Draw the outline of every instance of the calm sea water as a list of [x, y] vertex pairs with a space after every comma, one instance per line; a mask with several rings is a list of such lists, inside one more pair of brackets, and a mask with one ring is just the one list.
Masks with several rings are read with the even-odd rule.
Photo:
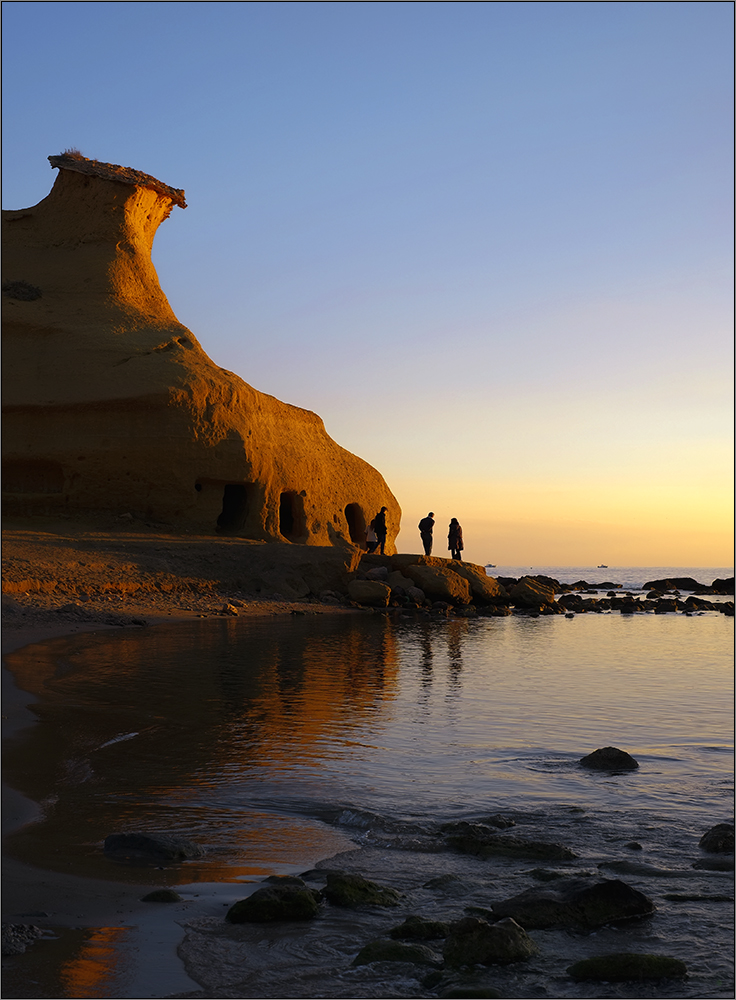
[[[218, 916], [189, 917], [183, 952], [209, 997], [434, 996], [409, 969], [349, 966], [358, 948], [414, 912], [456, 920], [468, 906], [487, 906], [536, 884], [533, 860], [481, 861], [441, 850], [440, 823], [501, 812], [516, 822], [518, 835], [564, 843], [579, 856], [555, 869], [618, 876], [655, 899], [657, 916], [623, 930], [606, 929], [590, 936], [533, 931], [543, 954], [532, 962], [482, 973], [479, 980], [516, 997], [732, 997], [732, 881], [728, 873], [692, 869], [703, 832], [732, 815], [733, 776], [732, 619], [708, 611], [698, 615], [589, 615], [436, 620], [398, 615], [294, 616], [287, 619], [198, 621], [146, 630], [88, 634], [31, 647], [7, 658], [20, 686], [34, 694], [40, 723], [19, 735], [5, 751], [9, 782], [44, 805], [44, 818], [10, 838], [10, 851], [35, 865], [93, 876], [187, 886], [189, 894], [229, 901], [243, 897], [267, 874], [296, 872], [315, 866], [349, 868], [408, 894], [399, 912], [324, 916], [306, 928], [230, 930]], [[608, 951], [651, 951], [679, 956], [689, 965], [689, 980], [645, 987], [575, 985], [563, 971], [576, 959]], [[105, 859], [99, 847], [107, 834], [127, 830], [163, 830], [184, 835], [207, 847], [207, 858], [165, 871], [122, 868]], [[707, 583], [729, 570], [634, 570], [534, 568], [558, 579], [621, 582], [629, 589], [660, 576], [693, 576]], [[624, 748], [641, 763], [638, 771], [614, 775], [581, 770], [578, 758], [606, 744]], [[151, 996], [165, 993], [135, 992], [113, 975], [94, 996]], [[441, 891], [427, 885], [442, 874], [456, 877]], [[52, 995], [79, 996], [78, 985]], [[522, 575], [504, 566], [497, 575]]]

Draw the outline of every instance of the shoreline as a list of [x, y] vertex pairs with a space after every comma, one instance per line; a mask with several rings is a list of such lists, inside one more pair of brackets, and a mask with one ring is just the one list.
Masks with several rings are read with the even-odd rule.
[[[129, 929], [130, 934], [122, 944], [127, 973], [132, 979], [125, 996], [203, 996], [200, 985], [189, 977], [176, 950], [186, 934], [179, 921], [204, 916], [221, 915], [224, 904], [230, 905], [256, 888], [259, 880], [248, 883], [187, 883], [185, 870], [180, 884], [172, 886], [182, 897], [182, 903], [161, 905], [141, 902], [141, 898], [151, 891], [151, 884], [92, 878], [32, 866], [3, 853], [2, 868], [3, 889], [2, 924], [29, 924], [52, 929], [59, 934], [104, 928]], [[120, 618], [138, 618], [142, 624], [112, 622], [109, 610], [93, 599], [83, 606], [74, 605], [61, 613], [36, 593], [22, 603], [3, 597], [2, 672], [3, 715], [2, 733], [4, 741], [37, 721], [29, 706], [36, 697], [18, 686], [4, 659], [6, 655], [32, 645], [87, 632], [146, 627], [203, 617], [220, 617], [223, 597], [205, 596], [196, 601], [198, 610], [183, 612], [178, 606], [179, 595], [146, 595], [145, 599], [126, 601], [125, 613]], [[4, 838], [42, 815], [42, 807], [2, 780], [2, 834]], [[20, 971], [41, 969], [48, 962], [49, 948], [60, 948], [60, 940], [33, 941], [22, 955], [3, 958], [9, 984], [16, 966]], [[302, 602], [252, 601], [238, 611], [247, 618], [282, 617], [304, 609]], [[331, 614], [356, 613], [351, 609], [317, 605], [309, 612]]]

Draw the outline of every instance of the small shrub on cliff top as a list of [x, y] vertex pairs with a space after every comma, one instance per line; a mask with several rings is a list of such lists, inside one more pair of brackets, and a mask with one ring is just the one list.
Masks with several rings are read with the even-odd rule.
[[64, 149], [62, 155], [69, 158], [81, 160], [87, 159], [86, 158], [83, 153], [78, 149], [74, 147], [69, 147], [71, 148]]

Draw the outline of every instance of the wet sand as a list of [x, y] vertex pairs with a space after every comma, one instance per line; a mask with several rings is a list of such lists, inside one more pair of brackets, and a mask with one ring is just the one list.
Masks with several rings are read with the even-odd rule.
[[[178, 886], [183, 902], [174, 904], [141, 903], [141, 897], [152, 890], [149, 884], [89, 879], [34, 867], [3, 856], [2, 924], [30, 924], [54, 930], [57, 940], [38, 940], [21, 956], [4, 959], [7, 996], [95, 996], [103, 994], [43, 992], [54, 988], [46, 967], [55, 965], [54, 952], [61, 954], [65, 927], [71, 930], [102, 928], [131, 928], [130, 935], [120, 946], [125, 985], [103, 995], [143, 996], [200, 995], [197, 984], [187, 976], [175, 950], [184, 933], [177, 921], [198, 916], [221, 916], [224, 906], [248, 894], [243, 884]], [[46, 545], [43, 565], [38, 565], [38, 553], [27, 525], [21, 533], [6, 532], [3, 556], [32, 564], [35, 579], [56, 580], [53, 587], [22, 591], [11, 582], [10, 593], [3, 593], [3, 656], [32, 644], [88, 631], [147, 628], [166, 622], [214, 617], [235, 613], [242, 617], [284, 616], [293, 613], [344, 614], [352, 611], [317, 603], [256, 599], [249, 595], [219, 593], [205, 580], [201, 591], [162, 591], [155, 586], [138, 586], [132, 594], [110, 595], [104, 570], [106, 538], [101, 537], [94, 558], [86, 547], [84, 563], [69, 574], [70, 547]], [[4, 740], [36, 722], [30, 707], [34, 696], [18, 688], [11, 673], [2, 666], [3, 736]], [[39, 817], [40, 806], [2, 782], [2, 831], [4, 836]], [[15, 991], [14, 980], [26, 981], [28, 992]], [[157, 543], [157, 533], [150, 531], [150, 545]], [[32, 986], [37, 972], [40, 986]]]

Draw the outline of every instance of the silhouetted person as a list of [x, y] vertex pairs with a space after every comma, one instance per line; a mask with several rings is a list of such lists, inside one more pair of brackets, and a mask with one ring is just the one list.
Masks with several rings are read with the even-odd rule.
[[434, 515], [432, 511], [427, 516], [420, 521], [418, 526], [425, 553], [425, 556], [431, 556], [433, 540]]
[[449, 525], [448, 538], [448, 548], [451, 552], [451, 558], [457, 560], [461, 560], [461, 552], [464, 547], [463, 541], [462, 528], [456, 518], [452, 518]]
[[380, 555], [384, 554], [386, 538], [387, 534], [386, 517], [387, 508], [384, 506], [376, 516], [373, 521], [373, 528], [380, 544]]
[[366, 536], [367, 550], [368, 554], [374, 553], [379, 544], [379, 540], [375, 530], [374, 521], [372, 521], [366, 530]]

